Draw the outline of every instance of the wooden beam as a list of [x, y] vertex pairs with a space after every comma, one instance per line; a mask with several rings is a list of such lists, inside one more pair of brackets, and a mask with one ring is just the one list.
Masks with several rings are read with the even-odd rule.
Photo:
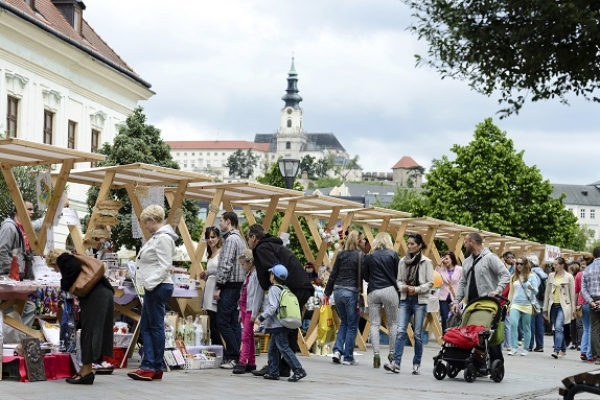
[[[97, 204], [106, 199], [110, 191], [115, 175], [115, 171], [108, 171], [105, 175], [99, 191], [95, 206], [90, 219], [88, 225], [85, 235], [85, 239], [91, 239], [91, 232], [96, 224], [96, 221], [98, 217], [96, 210]], [[130, 193], [128, 189], [128, 193], [131, 199], [133, 193]], [[137, 198], [135, 195], [133, 197]], [[132, 203], [133, 205], [133, 198]]]
[[277, 211], [277, 207], [279, 199], [279, 197], [275, 196], [273, 196], [270, 201], [265, 213], [265, 217], [263, 219], [262, 225], [264, 229], [268, 232], [274, 216]]
[[[52, 226], [57, 212], [59, 212], [58, 207], [66, 187], [69, 173], [73, 167], [73, 159], [66, 159], [61, 166], [61, 169], [56, 179], [55, 184], [52, 190], [50, 201], [48, 202], [46, 214], [44, 218], [43, 224], [38, 236], [39, 246], [45, 247], [47, 236], [47, 228]], [[61, 209], [59, 213], [63, 213]]]
[[394, 250], [402, 256], [406, 255], [408, 251], [406, 244], [404, 240], [404, 236], [408, 225], [406, 222], [402, 222], [399, 227], [395, 231]]
[[173, 220], [178, 212], [176, 211], [181, 209], [181, 213], [180, 217], [182, 221], [184, 218], [184, 213], [182, 205], [183, 203], [183, 198], [189, 182], [188, 180], [180, 180], [175, 192], [170, 192], [172, 204], [170, 204], [170, 209], [169, 214], [166, 221], [166, 224], [173, 226], [174, 221]]
[[130, 199], [131, 205], [132, 203], [132, 208], [139, 223], [139, 225], [146, 241], [150, 238], [150, 233], [140, 219], [140, 216], [143, 211], [143, 207], [140, 201], [135, 193], [135, 184], [129, 184], [125, 186], [126, 190]]
[[[203, 269], [201, 263], [201, 259], [198, 258], [195, 252], [196, 248], [183, 217], [179, 219], [178, 229], [184, 243], [186, 249], [190, 258], [191, 264], [190, 271], [190, 276], [192, 277], [197, 274]], [[172, 192], [165, 192], [165, 196], [172, 210], [173, 210], [172, 205], [175, 201], [175, 194]]]
[[[322, 241], [317, 255], [316, 262], [317, 266], [321, 265], [321, 264], [325, 258], [330, 262], [327, 252], [327, 241]], [[334, 226], [338, 219], [341, 207], [333, 207], [326, 226], [330, 227]]]
[[242, 207], [243, 210], [249, 225], [253, 225], [256, 224], [256, 220], [254, 216], [253, 212], [250, 206], [246, 204], [242, 205]]
[[292, 219], [292, 224], [296, 233], [298, 239], [303, 250], [305, 256], [308, 261], [313, 262], [315, 259], [310, 248], [308, 241], [304, 234], [299, 220], [297, 215], [294, 215]]

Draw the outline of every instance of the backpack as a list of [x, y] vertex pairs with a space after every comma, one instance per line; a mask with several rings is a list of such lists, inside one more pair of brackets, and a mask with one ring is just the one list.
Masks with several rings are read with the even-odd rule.
[[280, 322], [285, 328], [294, 329], [298, 329], [302, 324], [299, 302], [297, 298], [290, 290], [287, 286], [275, 285], [281, 289], [280, 302], [277, 317]]
[[533, 271], [536, 275], [540, 281], [540, 283], [538, 287], [538, 291], [536, 295], [537, 300], [541, 302], [542, 305], [544, 303], [544, 299], [546, 288], [547, 278], [543, 279], [537, 272]]

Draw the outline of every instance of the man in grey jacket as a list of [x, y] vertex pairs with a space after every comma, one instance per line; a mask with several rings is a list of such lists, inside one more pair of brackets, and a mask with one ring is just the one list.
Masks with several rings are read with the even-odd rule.
[[[0, 226], [0, 275], [8, 275], [10, 272], [10, 268], [13, 256], [13, 252], [16, 253], [19, 266], [19, 271], [20, 279], [29, 278], [33, 276], [30, 263], [26, 263], [26, 255], [30, 254], [30, 248], [29, 241], [25, 232], [18, 214], [16, 214], [11, 218], [7, 218]], [[31, 326], [35, 316], [35, 305], [28, 301], [23, 312], [22, 318], [24, 324]], [[25, 201], [24, 204], [30, 218], [34, 215], [34, 205], [29, 201]], [[42, 226], [44, 220], [40, 218], [32, 222], [34, 230], [38, 231]]]
[[[495, 296], [501, 293], [506, 285], [509, 283], [510, 277], [508, 270], [500, 259], [488, 249], [483, 247], [483, 239], [478, 233], [474, 232], [467, 234], [464, 244], [466, 251], [470, 254], [463, 264], [463, 270], [458, 289], [457, 294], [453, 302], [452, 311], [454, 313], [458, 312], [460, 302], [465, 299], [467, 303], [479, 297], [486, 296]], [[492, 362], [496, 359], [504, 360], [501, 350], [501, 344], [498, 345], [489, 347], [490, 358]]]

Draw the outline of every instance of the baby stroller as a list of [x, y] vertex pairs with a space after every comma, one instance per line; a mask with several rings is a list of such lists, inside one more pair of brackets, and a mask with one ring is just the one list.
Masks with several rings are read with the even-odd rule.
[[[478, 343], [468, 348], [464, 345], [460, 347], [455, 344], [448, 342], [450, 335], [445, 335], [443, 344], [438, 355], [434, 357], [434, 367], [433, 374], [436, 379], [441, 380], [447, 376], [454, 379], [460, 371], [464, 369], [464, 379], [468, 382], [474, 382], [477, 377], [490, 375], [495, 382], [502, 382], [504, 375], [504, 368], [503, 361], [497, 360], [491, 363], [488, 351], [491, 339], [495, 331], [498, 330], [498, 335], [494, 335], [494, 341], [499, 343], [503, 338], [503, 328], [500, 322], [504, 320], [509, 300], [498, 295], [497, 297], [480, 297], [470, 302], [463, 311], [461, 323], [458, 329], [470, 326], [483, 326], [478, 334]], [[500, 299], [507, 303], [501, 306]]]

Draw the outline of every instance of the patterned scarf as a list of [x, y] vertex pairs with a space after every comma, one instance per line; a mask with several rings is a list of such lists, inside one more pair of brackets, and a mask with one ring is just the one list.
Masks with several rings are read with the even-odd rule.
[[419, 286], [418, 275], [418, 268], [422, 253], [420, 252], [413, 256], [409, 253], [405, 258], [404, 261], [407, 268], [407, 277], [406, 281], [408, 286]]

